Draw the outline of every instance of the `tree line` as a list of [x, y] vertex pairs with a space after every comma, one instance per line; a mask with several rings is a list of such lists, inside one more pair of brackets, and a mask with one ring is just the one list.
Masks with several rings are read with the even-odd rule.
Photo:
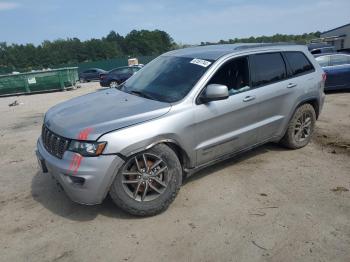
[[[34, 69], [39, 69], [57, 67], [58, 65], [73, 64], [129, 56], [145, 56], [158, 55], [167, 51], [178, 48], [186, 47], [187, 45], [176, 44], [172, 38], [167, 32], [159, 30], [150, 31], [148, 30], [133, 30], [125, 36], [121, 35], [112, 30], [107, 36], [100, 39], [93, 39], [82, 41], [77, 38], [60, 39], [52, 41], [45, 41], [36, 46], [32, 44], [8, 44], [5, 42], [0, 42], [0, 73], [5, 73], [15, 71], [28, 71]], [[292, 42], [305, 44], [311, 40], [320, 36], [320, 32], [297, 35], [276, 34], [272, 36], [264, 36], [244, 38], [237, 38], [215, 42], [201, 42], [201, 45], [236, 43], [258, 43], [281, 42]]]
[[321, 34], [321, 32], [317, 31], [318, 32], [306, 33], [298, 35], [278, 34], [276, 34], [272, 36], [262, 36], [254, 37], [252, 36], [248, 38], [237, 38], [226, 40], [221, 40], [218, 42], [201, 42], [201, 45], [220, 44], [225, 44], [246, 43], [280, 43], [289, 42], [299, 44], [307, 44], [313, 39], [319, 38]]
[[41, 44], [36, 46], [32, 44], [13, 44], [9, 45], [4, 42], [0, 42], [0, 72], [9, 71], [25, 71], [34, 69], [51, 68], [58, 65], [71, 64], [76, 64], [80, 63], [107, 59], [119, 57], [132, 56], [157, 55], [173, 49], [176, 45], [168, 33], [158, 30], [151, 31], [147, 30], [133, 30], [124, 37], [112, 30], [107, 36], [100, 39], [91, 39], [86, 41], [82, 41], [77, 38], [60, 39], [53, 41], [45, 41]]

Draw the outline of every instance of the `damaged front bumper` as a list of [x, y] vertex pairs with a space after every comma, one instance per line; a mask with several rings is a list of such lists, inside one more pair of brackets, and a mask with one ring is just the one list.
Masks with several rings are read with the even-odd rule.
[[37, 148], [36, 152], [39, 164], [41, 167], [43, 172], [47, 171], [49, 173], [56, 179], [63, 188], [69, 198], [75, 202], [82, 204], [91, 205], [98, 204], [102, 202], [106, 196], [117, 172], [124, 162], [121, 158], [116, 155], [101, 155], [97, 157], [83, 157], [79, 154], [68, 151], [65, 152], [62, 159], [60, 159], [52, 155], [46, 150], [40, 137], [37, 142]]

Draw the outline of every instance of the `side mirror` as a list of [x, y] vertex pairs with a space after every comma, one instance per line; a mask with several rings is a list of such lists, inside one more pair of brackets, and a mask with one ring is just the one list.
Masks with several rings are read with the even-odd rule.
[[223, 100], [228, 98], [229, 97], [228, 88], [226, 85], [216, 84], [212, 84], [208, 85], [202, 94], [200, 98], [200, 100], [204, 103], [206, 103], [212, 101]]

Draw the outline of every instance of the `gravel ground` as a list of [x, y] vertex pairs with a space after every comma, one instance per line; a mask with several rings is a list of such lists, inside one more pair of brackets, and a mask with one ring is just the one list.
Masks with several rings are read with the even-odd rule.
[[[117, 209], [109, 198], [97, 206], [83, 206], [71, 202], [48, 175], [43, 175], [38, 169], [34, 153], [37, 138], [40, 133], [43, 115], [47, 109], [57, 103], [79, 95], [94, 91], [99, 87], [96, 83], [89, 83], [76, 90], [26, 96], [0, 98], [0, 237], [0, 261], [214, 261], [350, 261], [350, 191], [350, 133], [350, 93], [335, 93], [327, 95], [326, 104], [317, 125], [316, 134], [311, 144], [302, 149], [293, 151], [271, 144], [261, 147], [243, 155], [200, 171], [185, 182], [177, 198], [167, 211], [157, 216], [148, 218], [134, 218]], [[7, 105], [15, 100], [21, 104], [12, 108]]]

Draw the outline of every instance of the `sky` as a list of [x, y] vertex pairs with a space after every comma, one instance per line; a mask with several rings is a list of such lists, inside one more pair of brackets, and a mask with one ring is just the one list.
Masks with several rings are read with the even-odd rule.
[[146, 29], [150, 30], [159, 29], [168, 32], [177, 43], [188, 44], [196, 44], [207, 41], [211, 42], [243, 37], [266, 35], [272, 35], [276, 33], [289, 34], [298, 34], [316, 31], [324, 31], [339, 26], [350, 23], [350, 0], [247, 0], [154, 0], [46, 0], [0, 0], [0, 42], [17, 43], [30, 43], [39, 44], [45, 40], [54, 40], [60, 38], [77, 37], [82, 40], [94, 38], [101, 38], [113, 30], [124, 36], [133, 29]]

